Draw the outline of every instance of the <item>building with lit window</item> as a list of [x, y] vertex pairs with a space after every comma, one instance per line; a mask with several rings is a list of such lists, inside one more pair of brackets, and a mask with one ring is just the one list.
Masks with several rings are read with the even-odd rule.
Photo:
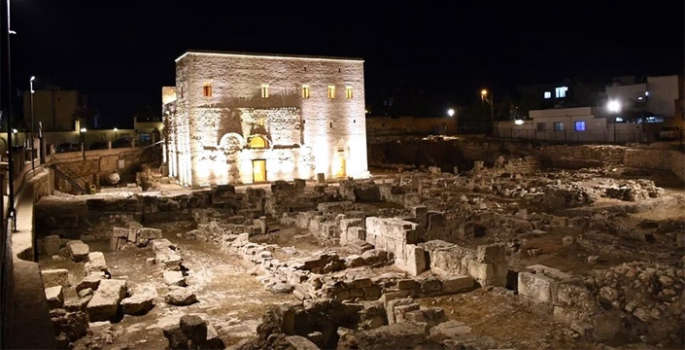
[[197, 187], [224, 184], [256, 183], [279, 180], [310, 179], [322, 172], [328, 178], [368, 178], [367, 161], [363, 59], [221, 52], [188, 51], [176, 60], [176, 86], [163, 88], [163, 108], [165, 127], [165, 156], [170, 176], [176, 177], [183, 185]]

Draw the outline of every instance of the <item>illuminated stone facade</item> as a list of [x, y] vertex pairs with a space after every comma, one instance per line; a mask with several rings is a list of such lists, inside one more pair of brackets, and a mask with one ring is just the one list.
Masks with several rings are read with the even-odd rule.
[[358, 178], [368, 177], [367, 165], [363, 62], [359, 59], [348, 59], [191, 51], [176, 59], [176, 86], [163, 88], [169, 174], [185, 185], [199, 187], [221, 184], [251, 183], [280, 180], [307, 179], [315, 177], [317, 173], [324, 173], [329, 178], [353, 177]]

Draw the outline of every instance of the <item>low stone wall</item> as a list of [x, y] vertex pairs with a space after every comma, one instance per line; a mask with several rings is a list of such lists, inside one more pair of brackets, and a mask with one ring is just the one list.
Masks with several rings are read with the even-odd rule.
[[624, 165], [630, 167], [652, 169], [668, 170], [672, 172], [682, 180], [685, 181], [685, 154], [678, 150], [648, 149], [630, 149], [626, 151], [624, 159]]
[[459, 274], [471, 276], [474, 279], [483, 287], [489, 286], [502, 287], [506, 286], [506, 282], [508, 271], [508, 264], [506, 260], [506, 251], [504, 244], [479, 245], [476, 250], [461, 247], [457, 245], [442, 241], [435, 240], [418, 245], [427, 252], [431, 271], [441, 275], [448, 275]]
[[669, 344], [682, 345], [683, 331], [683, 319], [685, 301], [682, 292], [684, 286], [683, 271], [656, 265], [647, 266], [643, 263], [628, 263], [604, 270], [594, 270], [591, 277], [577, 277], [543, 265], [530, 265], [518, 274], [518, 286], [519, 300], [537, 312], [550, 315], [557, 321], [567, 325], [582, 336], [588, 337], [596, 341], [605, 341], [620, 340], [624, 342], [644, 342], [650, 344]]

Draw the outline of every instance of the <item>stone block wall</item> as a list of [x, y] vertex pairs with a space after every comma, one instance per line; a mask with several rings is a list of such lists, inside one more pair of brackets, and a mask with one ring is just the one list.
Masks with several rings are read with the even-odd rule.
[[419, 238], [416, 229], [418, 224], [397, 218], [386, 218], [370, 217], [366, 219], [366, 241], [374, 246], [378, 249], [393, 253], [395, 260], [395, 265], [415, 276], [426, 270], [426, 261], [424, 249], [417, 245]]
[[631, 167], [652, 169], [669, 170], [675, 174], [680, 179], [685, 181], [685, 155], [682, 151], [674, 150], [650, 149], [630, 149], [626, 151], [624, 159], [624, 165]]
[[475, 250], [462, 247], [446, 242], [437, 240], [433, 240], [419, 245], [427, 252], [430, 270], [441, 275], [448, 275], [459, 274], [471, 276], [475, 280], [483, 287], [488, 286], [495, 286], [502, 287], [506, 286], [506, 281], [508, 270], [508, 264], [506, 260], [506, 251], [503, 244], [481, 245]]

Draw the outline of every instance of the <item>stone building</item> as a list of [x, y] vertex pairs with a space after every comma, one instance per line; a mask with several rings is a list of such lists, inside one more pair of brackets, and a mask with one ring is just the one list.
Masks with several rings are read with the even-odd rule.
[[176, 86], [163, 88], [163, 112], [165, 116], [166, 154], [170, 176], [177, 177], [184, 186], [202, 187], [217, 184], [255, 183], [279, 180], [310, 179], [323, 172], [327, 178], [368, 177], [367, 162], [363, 60], [359, 59], [218, 52], [189, 51], [176, 60]]

